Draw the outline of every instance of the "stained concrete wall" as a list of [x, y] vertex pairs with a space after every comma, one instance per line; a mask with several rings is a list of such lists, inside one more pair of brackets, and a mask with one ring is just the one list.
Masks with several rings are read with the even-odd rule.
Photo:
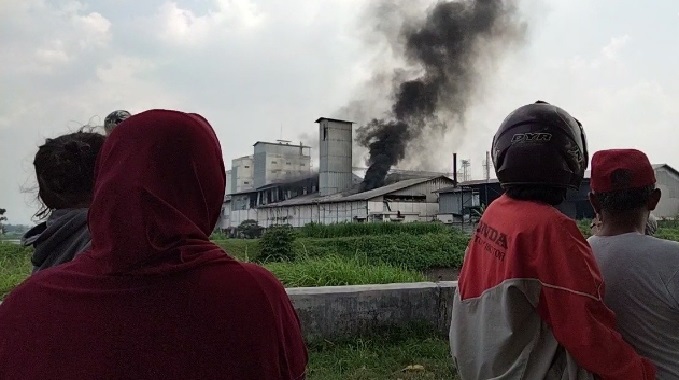
[[323, 339], [329, 340], [369, 333], [374, 327], [401, 325], [412, 323], [425, 323], [436, 329], [443, 337], [447, 337], [451, 320], [452, 302], [457, 281], [443, 281], [441, 282], [401, 283], [378, 285], [367, 285], [287, 288], [287, 292], [297, 311], [301, 322], [303, 334], [308, 341]]
[[304, 335], [308, 340], [333, 339], [368, 333], [374, 327], [400, 325], [411, 323], [427, 323], [447, 338], [450, 324], [453, 295], [457, 285], [456, 281], [440, 282], [400, 283], [394, 284], [288, 288], [287, 292], [297, 311], [300, 318]]

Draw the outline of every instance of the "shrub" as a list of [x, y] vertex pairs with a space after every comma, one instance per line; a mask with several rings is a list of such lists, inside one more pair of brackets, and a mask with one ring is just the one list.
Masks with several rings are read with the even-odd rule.
[[660, 228], [655, 232], [655, 237], [663, 239], [675, 241], [679, 241], [679, 230], [677, 229], [665, 228]]
[[676, 217], [672, 218], [666, 218], [662, 217], [664, 218], [659, 218], [657, 219], [658, 227], [661, 228], [671, 229], [675, 229], [679, 228], [679, 218]]
[[213, 240], [224, 240], [228, 238], [226, 234], [221, 230], [216, 230], [210, 235], [210, 239]]
[[4, 243], [0, 242], [0, 299], [4, 298], [12, 289], [30, 275], [32, 269], [32, 265], [30, 261], [32, 250], [22, 246], [11, 243]]
[[296, 234], [292, 227], [288, 225], [272, 226], [263, 235], [259, 242], [260, 250], [259, 255], [254, 259], [261, 262], [294, 261], [295, 258], [294, 245]]
[[384, 222], [364, 223], [350, 222], [326, 224], [310, 223], [299, 229], [300, 236], [310, 238], [330, 238], [373, 235], [387, 235], [405, 233], [415, 235], [430, 233], [437, 233], [449, 231], [451, 229], [440, 222], [412, 222], [406, 223]]
[[376, 284], [426, 281], [425, 277], [419, 273], [384, 264], [370, 264], [366, 258], [358, 256], [350, 258], [332, 255], [323, 257], [313, 258], [297, 262], [269, 263], [265, 265], [284, 285], [290, 287], [355, 285], [366, 284]]

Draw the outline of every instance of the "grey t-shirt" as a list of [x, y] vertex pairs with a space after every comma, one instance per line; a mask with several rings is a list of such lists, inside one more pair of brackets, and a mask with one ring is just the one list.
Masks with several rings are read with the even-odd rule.
[[605, 287], [605, 302], [616, 314], [621, 334], [642, 355], [652, 360], [657, 368], [657, 379], [679, 379], [679, 243], [656, 238], [636, 233], [629, 233], [616, 236], [593, 236], [588, 239], [604, 279]]

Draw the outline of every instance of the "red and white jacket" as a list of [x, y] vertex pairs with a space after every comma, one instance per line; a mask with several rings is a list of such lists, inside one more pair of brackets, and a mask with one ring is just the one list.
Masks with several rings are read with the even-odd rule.
[[639, 356], [617, 331], [614, 313], [603, 303], [604, 284], [590, 247], [573, 221], [552, 206], [533, 202], [513, 200], [505, 195], [493, 202], [485, 211], [467, 249], [454, 300], [450, 340], [452, 355], [462, 380], [499, 379], [525, 380], [560, 379], [613, 379], [617, 380], [654, 379], [655, 370], [650, 361]]

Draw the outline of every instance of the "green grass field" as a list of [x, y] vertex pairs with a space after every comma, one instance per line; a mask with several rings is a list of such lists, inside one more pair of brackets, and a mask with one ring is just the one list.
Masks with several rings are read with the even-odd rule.
[[415, 327], [403, 327], [396, 330], [377, 331], [370, 336], [343, 342], [322, 342], [309, 344], [310, 358], [308, 380], [349, 380], [398, 379], [405, 380], [444, 379], [457, 379], [452, 364], [448, 342], [425, 328]]
[[4, 298], [7, 293], [30, 274], [32, 267], [30, 261], [30, 250], [24, 248], [12, 243], [0, 242], [0, 300]]
[[[329, 255], [335, 255], [346, 258], [351, 259], [357, 256], [364, 257], [368, 264], [387, 264], [415, 271], [420, 271], [432, 268], [457, 268], [461, 266], [465, 249], [469, 238], [466, 234], [447, 228], [438, 232], [425, 232], [414, 234], [401, 231], [382, 235], [371, 235], [318, 238], [298, 237], [294, 243], [294, 253], [296, 257], [308, 258], [325, 257]], [[223, 247], [228, 253], [239, 259], [252, 260], [259, 256], [258, 240], [227, 239], [214, 241], [219, 245]]]
[[[325, 226], [312, 225], [299, 231], [293, 249], [294, 261], [264, 263], [286, 286], [315, 286], [425, 281], [422, 271], [431, 268], [458, 268], [461, 264], [468, 239], [467, 235], [434, 223], [392, 224], [387, 223], [365, 224], [350, 224]], [[450, 358], [448, 342], [431, 332], [416, 328], [402, 328], [397, 331], [381, 331], [369, 336], [341, 342], [316, 342], [310, 344], [309, 380], [395, 380], [456, 379]], [[31, 273], [30, 250], [14, 244], [0, 242], [0, 299]], [[259, 240], [226, 239], [214, 241], [233, 256], [242, 261], [254, 261], [261, 257]], [[659, 228], [656, 237], [679, 241], [679, 228]], [[589, 236], [589, 221], [581, 221], [578, 225], [585, 236]]]

